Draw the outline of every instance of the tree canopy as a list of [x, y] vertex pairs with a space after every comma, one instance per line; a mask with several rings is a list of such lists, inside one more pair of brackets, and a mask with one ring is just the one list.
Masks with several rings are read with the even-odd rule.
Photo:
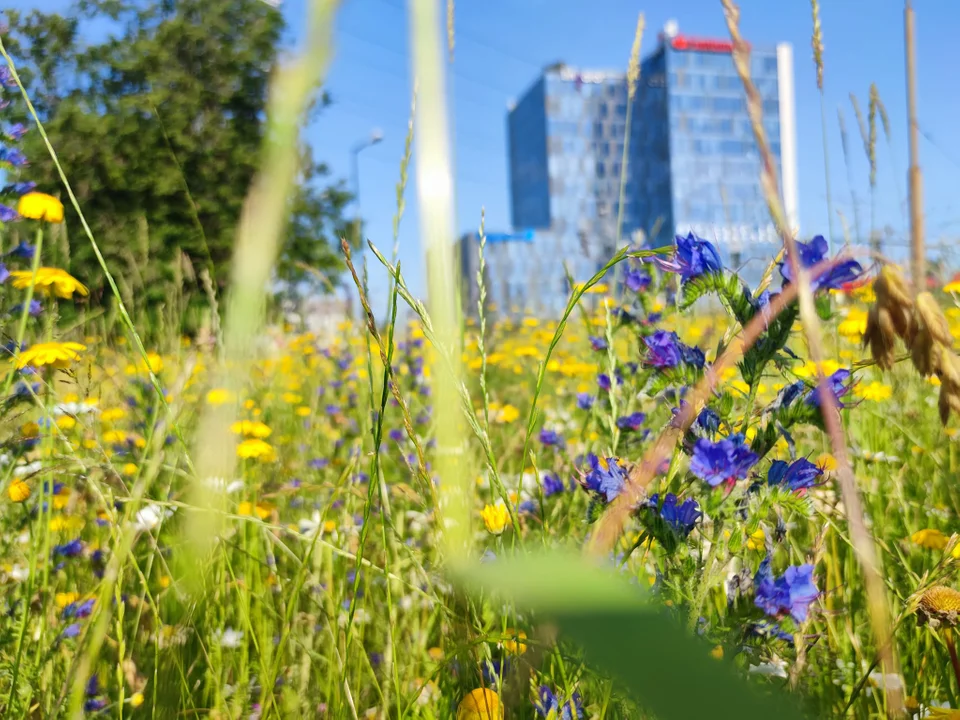
[[[207, 269], [219, 288], [227, 281], [237, 221], [250, 183], [259, 165], [269, 82], [283, 50], [285, 25], [281, 13], [260, 0], [81, 0], [70, 15], [8, 12], [6, 41], [49, 137], [112, 272], [139, 277], [149, 303], [161, 303], [171, 281]], [[347, 232], [343, 214], [350, 197], [342, 181], [330, 182], [328, 170], [304, 144], [297, 193], [291, 200], [288, 229], [278, 266], [278, 278], [294, 282], [316, 278], [304, 265], [331, 277], [341, 269], [334, 241]], [[28, 134], [23, 147], [31, 162], [29, 176], [43, 192], [61, 193], [60, 178], [37, 132]], [[70, 269], [89, 283], [94, 294], [104, 289], [104, 279], [88, 242], [71, 242]], [[69, 205], [66, 218], [74, 238], [79, 236], [80, 224]]]

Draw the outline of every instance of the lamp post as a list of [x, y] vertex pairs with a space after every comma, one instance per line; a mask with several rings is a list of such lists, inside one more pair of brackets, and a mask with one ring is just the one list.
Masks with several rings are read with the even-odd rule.
[[383, 138], [382, 132], [378, 129], [374, 129], [368, 138], [358, 143], [353, 147], [351, 152], [352, 166], [352, 180], [354, 192], [354, 209], [355, 213], [354, 226], [354, 239], [359, 247], [361, 240], [361, 215], [360, 192], [359, 161], [359, 156], [360, 152], [381, 142]]

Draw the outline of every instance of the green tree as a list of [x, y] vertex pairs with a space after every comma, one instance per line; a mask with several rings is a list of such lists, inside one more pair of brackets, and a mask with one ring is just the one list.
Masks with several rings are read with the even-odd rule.
[[[270, 78], [283, 50], [285, 26], [281, 14], [261, 0], [81, 0], [68, 18], [54, 14], [8, 12], [7, 42], [55, 149], [112, 271], [121, 276], [142, 305], [164, 304], [172, 284], [184, 282], [206, 270], [220, 289], [228, 279], [235, 230], [247, 191], [259, 164]], [[335, 242], [347, 229], [343, 211], [351, 198], [342, 181], [330, 183], [328, 168], [315, 160], [309, 147], [303, 146], [299, 188], [291, 200], [289, 229], [278, 267], [278, 279], [295, 282], [317, 278], [305, 265], [331, 278], [342, 269]], [[31, 133], [23, 146], [32, 161], [29, 176], [43, 191], [59, 193], [60, 180], [38, 134]], [[104, 279], [88, 242], [73, 241], [67, 261], [72, 271], [89, 283], [95, 297], [105, 289]], [[67, 222], [75, 238], [79, 236], [79, 223], [68, 206]], [[311, 111], [318, 112], [327, 102], [323, 97]]]

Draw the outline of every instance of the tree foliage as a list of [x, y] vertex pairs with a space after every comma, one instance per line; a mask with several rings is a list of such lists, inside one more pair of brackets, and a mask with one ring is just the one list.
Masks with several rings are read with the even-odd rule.
[[[259, 164], [270, 78], [282, 52], [285, 28], [281, 13], [259, 0], [81, 0], [69, 17], [35, 12], [28, 15], [9, 12], [6, 40], [67, 176], [112, 270], [143, 293], [148, 305], [162, 303], [171, 282], [188, 281], [206, 269], [220, 289], [226, 284], [238, 218], [247, 192]], [[322, 187], [329, 170], [304, 145], [297, 192], [291, 200], [288, 230], [278, 266], [278, 279], [297, 281], [317, 277], [303, 269], [304, 264], [329, 277], [341, 268], [332, 240], [345, 233], [344, 209], [350, 198], [341, 181]], [[43, 190], [58, 194], [63, 186], [38, 134], [32, 132], [24, 147], [32, 162], [29, 176]], [[104, 280], [89, 243], [72, 242], [69, 268], [88, 282], [95, 293], [104, 291]], [[81, 227], [69, 207], [67, 220], [75, 237]]]

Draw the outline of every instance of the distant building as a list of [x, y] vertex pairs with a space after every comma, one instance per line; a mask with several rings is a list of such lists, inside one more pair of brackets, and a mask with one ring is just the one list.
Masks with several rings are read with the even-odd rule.
[[[577, 70], [561, 63], [549, 66], [508, 112], [508, 135], [512, 220], [515, 227], [535, 229], [546, 307], [562, 306], [568, 292], [561, 261], [566, 262], [577, 281], [587, 279], [616, 251], [621, 172], [625, 172], [621, 243], [640, 232], [654, 246], [671, 242], [676, 234], [693, 231], [716, 242], [728, 262], [747, 264], [748, 275], [762, 271], [760, 260], [769, 260], [779, 241], [760, 188], [758, 153], [746, 108], [743, 87], [733, 65], [730, 42], [684, 36], [670, 23], [661, 35], [658, 48], [643, 60], [632, 112], [629, 147], [623, 158], [628, 96], [625, 72]], [[792, 48], [786, 43], [769, 50], [754, 48], [751, 52], [751, 75], [763, 102], [763, 123], [776, 161], [788, 221], [796, 228], [798, 214]]]
[[[515, 317], [525, 313], [541, 314], [545, 311], [540, 301], [540, 285], [535, 235], [532, 230], [513, 233], [487, 233], [484, 248], [484, 270], [483, 279], [486, 296], [485, 308], [493, 315]], [[478, 280], [479, 266], [480, 236], [476, 233], [468, 233], [461, 236], [457, 245], [462, 291], [461, 298], [464, 314], [476, 317], [480, 291]]]

